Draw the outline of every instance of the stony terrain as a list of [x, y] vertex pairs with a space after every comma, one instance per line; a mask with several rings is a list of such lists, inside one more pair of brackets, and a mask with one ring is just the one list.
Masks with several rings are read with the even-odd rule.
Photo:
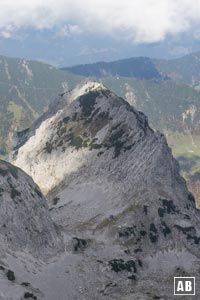
[[42, 255], [43, 248], [48, 247], [54, 248], [57, 242], [57, 235], [56, 230], [51, 220], [46, 202], [39, 188], [34, 183], [30, 177], [21, 170], [1, 160], [0, 161], [0, 193], [1, 201], [0, 220], [1, 232], [0, 237], [2, 246], [14, 250], [19, 250], [26, 249], [29, 251]]
[[[39, 188], [28, 175], [21, 170], [4, 161], [0, 160], [0, 228], [1, 226], [0, 235], [0, 299], [4, 299], [8, 300], [13, 299], [17, 300], [22, 299], [26, 299], [28, 295], [35, 295], [35, 297], [41, 296], [41, 292], [37, 289], [33, 288], [31, 284], [27, 282], [29, 274], [39, 272], [39, 266], [59, 253], [63, 252], [63, 245], [62, 238], [56, 226], [52, 221], [46, 201]], [[40, 297], [32, 299], [44, 299]]]
[[[52, 218], [61, 232], [65, 246], [65, 251], [46, 263], [35, 267], [36, 275], [28, 274], [29, 282], [42, 293], [42, 299], [52, 300], [65, 298], [70, 300], [79, 299], [128, 300], [173, 299], [173, 276], [194, 276], [199, 274], [200, 225], [200, 216], [193, 197], [188, 191], [184, 179], [180, 177], [178, 164], [174, 159], [163, 135], [149, 128], [147, 117], [141, 112], [135, 110], [129, 103], [118, 97], [100, 83], [89, 82], [64, 95], [29, 129], [16, 135], [10, 161], [27, 172], [41, 188], [47, 198]], [[197, 278], [197, 294], [199, 291], [198, 276]]]

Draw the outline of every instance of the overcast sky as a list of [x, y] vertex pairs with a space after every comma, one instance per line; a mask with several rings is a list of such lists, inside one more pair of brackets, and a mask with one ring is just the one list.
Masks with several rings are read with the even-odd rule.
[[[16, 55], [24, 56], [52, 61], [52, 63], [59, 64], [71, 64], [104, 58], [108, 60], [113, 57], [122, 56], [126, 57], [130, 53], [125, 49], [132, 49], [132, 56], [149, 52], [151, 56], [154, 48], [155, 55], [165, 47], [169, 50], [167, 56], [173, 56], [185, 54], [198, 48], [200, 36], [200, 0], [81, 0], [15, 0], [0, 0], [0, 49], [1, 53], [11, 55], [15, 51]], [[52, 44], [52, 49], [47, 53], [49, 47], [48, 43]], [[155, 50], [156, 46], [160, 47], [159, 51]]]

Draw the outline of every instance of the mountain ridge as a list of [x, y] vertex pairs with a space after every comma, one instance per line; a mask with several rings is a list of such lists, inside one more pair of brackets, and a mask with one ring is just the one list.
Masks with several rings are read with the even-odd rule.
[[153, 64], [150, 58], [146, 57], [138, 57], [136, 58], [131, 58], [110, 62], [99, 62], [91, 64], [80, 65], [66, 68], [62, 68], [61, 70], [66, 70], [77, 75], [88, 76], [88, 77], [93, 76], [99, 78], [103, 77], [114, 76], [133, 77], [141, 79], [148, 79], [161, 80], [162, 78], [161, 74], [156, 69]]
[[[141, 79], [161, 80], [169, 78], [179, 82], [183, 82], [187, 84], [195, 86], [199, 85], [200, 77], [198, 72], [200, 61], [200, 52], [195, 52], [178, 58], [170, 59], [159, 59], [148, 57], [133, 57], [116, 60], [107, 62], [103, 61], [94, 63], [78, 65], [67, 67], [62, 67], [61, 70], [67, 71], [73, 73], [77, 75], [88, 76], [94, 76], [98, 78], [106, 77], [110, 76], [133, 77]], [[146, 70], [149, 73], [145, 73]]]

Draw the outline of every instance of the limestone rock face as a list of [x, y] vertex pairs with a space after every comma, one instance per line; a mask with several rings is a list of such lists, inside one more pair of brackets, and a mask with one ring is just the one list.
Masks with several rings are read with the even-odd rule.
[[1, 227], [0, 236], [0, 248], [5, 251], [6, 249], [18, 251], [26, 251], [36, 255], [42, 256], [51, 249], [60, 244], [59, 238], [54, 225], [51, 219], [46, 201], [39, 188], [28, 175], [18, 168], [4, 161], [0, 160], [0, 229]]
[[[65, 244], [66, 253], [72, 253], [71, 267], [82, 289], [70, 298], [83, 297], [80, 299], [142, 299], [170, 299], [173, 294], [173, 276], [190, 275], [198, 274], [200, 242], [200, 215], [196, 209], [193, 196], [188, 192], [185, 182], [179, 174], [179, 166], [174, 159], [163, 135], [158, 132], [154, 132], [148, 125], [147, 117], [141, 112], [137, 111], [125, 101], [114, 94], [104, 86], [95, 82], [89, 82], [66, 94], [62, 95], [56, 104], [27, 131], [18, 135], [11, 156], [11, 161], [29, 174], [45, 193], [49, 202], [52, 218], [63, 231], [66, 236]], [[87, 283], [83, 279], [80, 269], [80, 262], [76, 261], [81, 257], [81, 269], [87, 276]], [[63, 296], [62, 291], [58, 292], [59, 297]]]

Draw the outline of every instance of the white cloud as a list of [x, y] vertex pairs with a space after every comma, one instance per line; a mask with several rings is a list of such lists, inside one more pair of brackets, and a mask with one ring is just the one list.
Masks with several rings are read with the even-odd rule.
[[99, 54], [103, 54], [109, 52], [109, 49], [105, 48], [92, 48], [88, 46], [84, 46], [79, 53], [78, 56], [87, 56]]
[[191, 47], [175, 46], [177, 47], [172, 48], [170, 52], [171, 55], [175, 57], [178, 57], [186, 55], [192, 52], [192, 51]]
[[62, 26], [61, 27], [58, 31], [57, 30], [56, 36], [63, 37], [69, 37], [81, 34], [82, 33], [82, 29], [77, 25], [70, 24], [66, 24]]
[[65, 24], [77, 24], [72, 26], [78, 26], [75, 28], [81, 28], [81, 31], [109, 34], [118, 38], [124, 38], [132, 40], [136, 42], [156, 42], [165, 38], [167, 34], [175, 34], [181, 32], [185, 32], [189, 30], [194, 26], [198, 26], [200, 22], [200, 0], [107, 0], [31, 0], [18, 0], [14, 2], [13, 0], [0, 0], [0, 30], [2, 34], [7, 26], [12, 26], [17, 30], [23, 27], [33, 27], [36, 29], [51, 29], [55, 27], [60, 27], [63, 34], [67, 36], [74, 32]]
[[0, 36], [6, 39], [8, 39], [12, 37], [11, 33], [5, 30], [4, 30], [0, 32]]
[[0, 30], [0, 36], [6, 39], [8, 39], [12, 37], [15, 32], [15, 28], [13, 26], [9, 25], [5, 26], [4, 26], [2, 30]]

